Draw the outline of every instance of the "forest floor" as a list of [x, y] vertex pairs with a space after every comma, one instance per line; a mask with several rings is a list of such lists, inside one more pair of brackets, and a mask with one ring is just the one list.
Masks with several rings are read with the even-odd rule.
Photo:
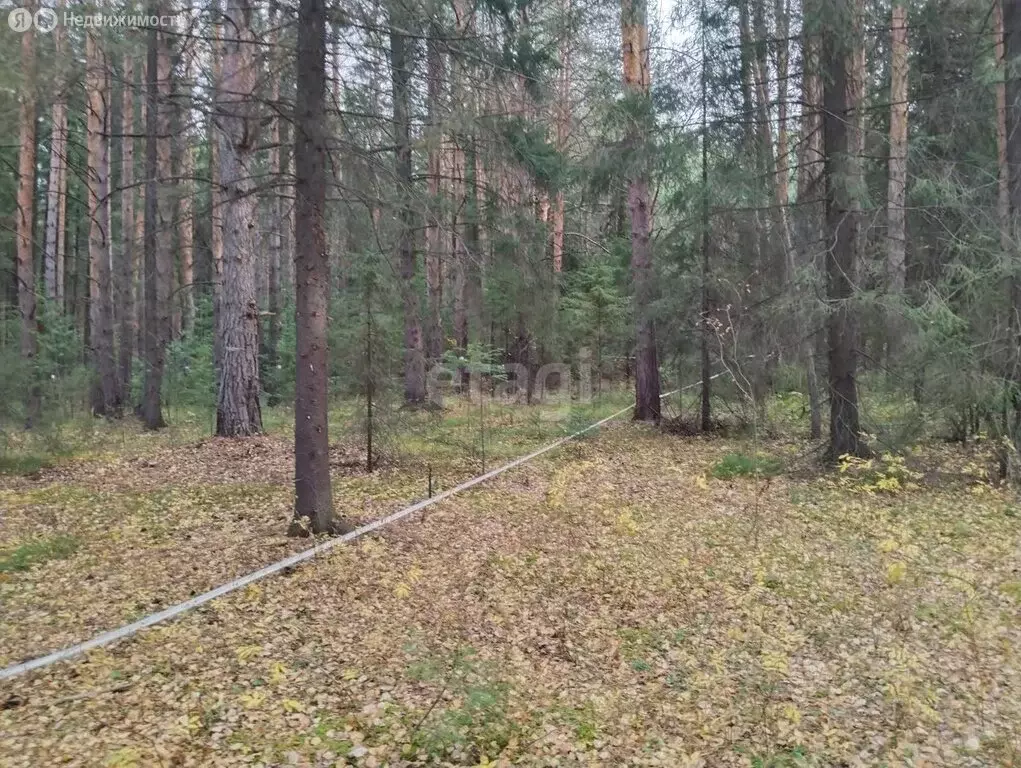
[[[363, 539], [117, 644], [0, 684], [0, 766], [300, 765], [661, 765], [666, 766], [1021, 765], [1021, 511], [1014, 496], [988, 482], [989, 457], [981, 445], [918, 447], [905, 464], [890, 457], [824, 474], [812, 470], [810, 446], [793, 439], [686, 438], [620, 422]], [[293, 458], [286, 432], [240, 442], [198, 438], [185, 430], [152, 436], [113, 426], [95, 439], [89, 456], [65, 461], [27, 477], [0, 475], [0, 666], [42, 654], [160, 609], [308, 545], [285, 537]], [[359, 468], [356, 442], [336, 446], [334, 488], [338, 510], [361, 522], [423, 497], [430, 465], [439, 488], [480, 472], [475, 411], [456, 411], [421, 417], [388, 445], [388, 463], [371, 476]], [[487, 416], [489, 467], [620, 407], [610, 403], [545, 421], [537, 409], [493, 408]]]

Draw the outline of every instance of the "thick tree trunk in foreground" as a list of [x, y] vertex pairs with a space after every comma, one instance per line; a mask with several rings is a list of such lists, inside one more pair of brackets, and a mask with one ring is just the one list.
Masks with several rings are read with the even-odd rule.
[[823, 200], [826, 195], [822, 185], [824, 165], [822, 84], [820, 54], [819, 20], [815, 1], [803, 0], [803, 19], [808, 19], [802, 31], [803, 71], [801, 94], [802, 107], [798, 162], [797, 199], [798, 245], [802, 255], [801, 267], [807, 271], [806, 290], [801, 293], [801, 329], [800, 354], [806, 373], [810, 412], [810, 437], [814, 440], [822, 437], [822, 397], [816, 363], [817, 350], [820, 345], [819, 334], [814, 331], [819, 321], [819, 313], [810, 307], [819, 278], [819, 265], [817, 256], [823, 249]]
[[853, 296], [857, 286], [859, 262], [859, 207], [855, 200], [860, 177], [857, 137], [855, 127], [860, 89], [852, 80], [856, 70], [857, 48], [863, 43], [854, 33], [854, 0], [832, 0], [834, 22], [823, 34], [824, 172], [826, 189], [827, 281], [827, 297], [830, 304], [828, 320], [830, 407], [830, 439], [827, 458], [834, 461], [847, 454], [859, 456], [869, 453], [860, 433], [857, 384], [858, 328]]
[[189, 134], [192, 101], [193, 53], [188, 42], [182, 54], [183, 61], [182, 70], [181, 96], [177, 107], [180, 118], [179, 153], [178, 160], [179, 166], [177, 182], [179, 189], [177, 200], [177, 222], [179, 269], [179, 296], [174, 299], [181, 317], [180, 329], [183, 334], [193, 331], [195, 318], [194, 277], [194, 228], [193, 199], [195, 187], [193, 179], [194, 173], [194, 150]]
[[997, 74], [995, 85], [996, 124], [998, 170], [997, 218], [1000, 232], [1001, 251], [1005, 257], [1010, 251], [1010, 201], [1008, 185], [1007, 148], [1007, 119], [1003, 11], [1003, 0], [995, 0], [993, 7], [994, 60]]
[[[35, 185], [35, 125], [36, 115], [35, 92], [36, 63], [34, 29], [30, 26], [21, 36], [21, 60], [22, 78], [19, 115], [19, 145], [16, 230], [16, 268], [17, 290], [20, 319], [20, 354], [28, 369], [31, 383], [26, 397], [27, 425], [31, 426], [39, 415], [40, 403], [35, 363], [37, 352], [35, 277], [33, 258], [34, 193]], [[35, 10], [34, 2], [27, 6], [29, 13]]]
[[[60, 302], [64, 296], [63, 277], [64, 270], [62, 249], [58, 249], [58, 241], [65, 222], [62, 213], [66, 211], [67, 123], [67, 102], [65, 84], [61, 81], [52, 107], [49, 180], [47, 190], [47, 202], [44, 238], [44, 277], [46, 296], [49, 301]], [[55, 55], [58, 62], [64, 54], [63, 47], [64, 29], [59, 23], [53, 30]]]
[[126, 402], [130, 399], [132, 360], [137, 331], [135, 308], [135, 280], [137, 269], [137, 254], [135, 238], [134, 140], [132, 135], [134, 131], [134, 60], [130, 54], [123, 57], [123, 83], [121, 124], [122, 132], [121, 211], [121, 259], [118, 274], [119, 331], [118, 374], [120, 385]]
[[[210, 193], [211, 209], [210, 214], [211, 224], [210, 247], [212, 263], [213, 335], [213, 364], [217, 383], [220, 382], [223, 358], [221, 325], [223, 282], [223, 194], [220, 178], [220, 161], [219, 140], [215, 114], [211, 114], [208, 128]], [[215, 104], [222, 76], [222, 37], [221, 20], [219, 16], [219, 4], [217, 1], [215, 10], [211, 48], [211, 62], [213, 98]]]
[[[283, 204], [281, 187], [282, 177], [281, 148], [280, 83], [283, 58], [279, 49], [279, 29], [280, 19], [276, 2], [270, 5], [271, 46], [270, 61], [270, 107], [272, 111], [269, 141], [269, 167], [274, 184], [268, 208], [269, 229], [268, 236], [268, 332], [265, 341], [267, 367], [269, 374], [267, 381], [277, 381], [273, 373], [277, 367], [282, 309], [280, 275], [281, 269], [283, 214]], [[267, 387], [269, 402], [273, 406], [279, 402], [279, 394], [274, 387]]]
[[98, 34], [88, 31], [86, 38], [87, 148], [88, 153], [87, 172], [90, 219], [89, 250], [89, 349], [94, 371], [91, 400], [93, 413], [97, 416], [114, 416], [120, 413], [121, 399], [114, 352], [114, 307], [110, 221], [110, 156], [109, 152], [110, 98], [108, 65]]
[[651, 315], [654, 276], [652, 270], [651, 229], [651, 207], [646, 143], [649, 126], [651, 106], [649, 95], [651, 82], [645, 0], [625, 0], [622, 9], [623, 66], [625, 90], [631, 102], [632, 113], [626, 139], [631, 158], [627, 181], [627, 196], [631, 227], [631, 268], [635, 294], [634, 301], [636, 339], [635, 366], [636, 401], [634, 419], [658, 422], [661, 416], [660, 385], [654, 321]]
[[[170, 310], [170, 273], [172, 266], [172, 230], [173, 208], [169, 185], [171, 175], [169, 102], [171, 70], [170, 53], [166, 34], [153, 27], [149, 31], [147, 58], [146, 143], [146, 182], [144, 226], [145, 274], [145, 346], [146, 368], [141, 412], [147, 429], [157, 429], [165, 426], [162, 411], [162, 388], [166, 351], [171, 329]], [[158, 15], [160, 7], [157, 3], [152, 11]]]
[[217, 435], [232, 437], [252, 435], [262, 432], [260, 401], [259, 348], [259, 309], [256, 296], [255, 251], [254, 235], [257, 213], [253, 164], [257, 144], [259, 119], [255, 94], [257, 76], [254, 37], [251, 25], [253, 10], [248, 0], [229, 0], [225, 14], [226, 40], [221, 82], [217, 92], [217, 126], [219, 133], [220, 182], [224, 194], [223, 227], [223, 281], [220, 325], [222, 358], [217, 405]]
[[411, 206], [412, 182], [412, 159], [410, 129], [410, 88], [411, 74], [407, 48], [407, 38], [398, 32], [408, 21], [398, 13], [400, 1], [391, 5], [391, 24], [390, 43], [395, 151], [395, 173], [400, 199], [398, 250], [404, 321], [404, 391], [405, 403], [421, 404], [426, 398], [425, 369], [418, 294], [415, 280], [416, 260], [414, 245], [414, 213]]
[[[571, 128], [572, 113], [571, 108], [571, 92], [572, 72], [571, 65], [572, 43], [570, 34], [564, 33], [560, 48], [561, 67], [557, 80], [557, 100], [554, 108], [556, 116], [556, 147], [558, 152], [565, 153]], [[562, 184], [556, 190], [551, 213], [552, 243], [552, 259], [554, 273], [562, 272], [563, 264], [565, 224], [565, 200]], [[565, 22], [569, 25], [572, 12], [572, 0], [566, 0], [563, 4]]]
[[[426, 354], [430, 363], [435, 364], [442, 358], [444, 347], [444, 337], [442, 323], [443, 282], [444, 278], [443, 268], [445, 249], [442, 244], [446, 241], [438, 217], [430, 212], [425, 231], [426, 256], [426, 278], [429, 309], [425, 335]], [[435, 208], [441, 205], [440, 195], [442, 187], [444, 141], [440, 127], [441, 104], [444, 82], [444, 58], [438, 42], [431, 36], [427, 41], [427, 103], [431, 141], [428, 152], [428, 193], [430, 206]]]
[[297, 91], [294, 120], [295, 140], [296, 203], [295, 250], [296, 324], [295, 467], [296, 506], [289, 534], [327, 533], [340, 529], [333, 517], [329, 454], [328, 419], [329, 369], [328, 346], [329, 264], [324, 224], [328, 160], [326, 147], [325, 98], [326, 15], [325, 0], [300, 0], [298, 24]]
[[[908, 129], [908, 50], [907, 9], [901, 0], [895, 0], [891, 21], [891, 72], [887, 220], [888, 225], [887, 290], [892, 298], [903, 297], [906, 280], [905, 260], [906, 246], [906, 227], [905, 202], [907, 175]], [[888, 345], [891, 361], [895, 358], [903, 333], [901, 315], [897, 307], [891, 306], [887, 325]]]

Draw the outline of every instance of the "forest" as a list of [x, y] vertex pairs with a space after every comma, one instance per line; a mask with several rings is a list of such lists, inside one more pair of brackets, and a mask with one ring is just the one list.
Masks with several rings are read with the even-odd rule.
[[128, 0], [2, 0], [0, 68], [0, 373], [0, 766], [751, 766], [1021, 766], [1021, 0]]

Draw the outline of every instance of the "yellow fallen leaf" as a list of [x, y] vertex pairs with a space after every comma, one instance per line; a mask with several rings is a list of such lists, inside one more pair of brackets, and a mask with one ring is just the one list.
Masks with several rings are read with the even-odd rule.
[[257, 645], [245, 645], [237, 648], [236, 651], [237, 658], [239, 662], [245, 662], [261, 652], [262, 650], [261, 646]]
[[278, 684], [286, 679], [286, 668], [284, 664], [278, 661], [271, 663], [270, 668], [269, 681], [274, 684]]
[[254, 691], [250, 693], [244, 694], [240, 697], [240, 702], [245, 709], [256, 709], [262, 706], [266, 700], [266, 695], [260, 691]]
[[285, 712], [291, 713], [304, 711], [304, 705], [299, 701], [292, 699], [283, 699], [282, 705]]
[[887, 567], [886, 577], [888, 584], [893, 585], [902, 582], [906, 576], [907, 568], [906, 564], [900, 560]]
[[411, 592], [410, 587], [406, 583], [402, 582], [395, 587], [394, 591], [394, 595], [399, 599], [405, 599], [410, 596]]

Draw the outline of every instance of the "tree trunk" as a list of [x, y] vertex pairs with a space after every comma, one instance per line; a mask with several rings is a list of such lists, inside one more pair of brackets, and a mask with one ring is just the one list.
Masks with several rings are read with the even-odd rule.
[[[66, 225], [61, 213], [66, 210], [66, 198], [67, 130], [67, 110], [66, 83], [60, 82], [52, 108], [52, 127], [50, 149], [50, 162], [44, 240], [44, 276], [46, 299], [57, 303], [63, 299], [63, 265], [58, 262], [58, 232]], [[53, 29], [55, 57], [60, 62], [64, 54], [63, 46], [64, 32], [63, 25], [59, 24]], [[59, 258], [62, 262], [63, 253], [59, 253]]]
[[328, 428], [329, 359], [328, 352], [329, 263], [324, 223], [327, 176], [327, 162], [325, 104], [326, 10], [324, 0], [300, 0], [298, 20], [297, 87], [295, 115], [295, 187], [296, 383], [295, 412], [295, 472], [296, 506], [289, 534], [325, 533], [343, 529], [334, 522], [331, 488]]
[[406, 26], [408, 20], [401, 17], [399, 0], [391, 5], [391, 22], [390, 43], [395, 151], [395, 172], [400, 202], [398, 248], [404, 320], [404, 394], [406, 403], [417, 404], [424, 402], [426, 396], [425, 371], [418, 292], [415, 279], [416, 263], [414, 244], [414, 213], [412, 207], [412, 159], [410, 129], [410, 91], [411, 71], [407, 48], [407, 38], [398, 31]]
[[820, 21], [816, 3], [811, 0], [803, 0], [803, 11], [802, 50], [803, 68], [801, 100], [802, 104], [797, 183], [799, 235], [799, 247], [803, 255], [801, 265], [808, 273], [800, 299], [802, 326], [800, 345], [800, 356], [806, 372], [810, 414], [810, 437], [814, 440], [822, 437], [822, 396], [819, 385], [816, 361], [819, 334], [814, 330], [818, 323], [818, 312], [812, 309], [811, 303], [819, 277], [818, 253], [823, 250], [823, 201], [825, 194], [822, 185], [824, 162], [822, 116], [822, 82], [820, 68], [820, 40], [818, 29]]
[[[275, 383], [277, 379], [273, 373], [277, 367], [282, 308], [280, 279], [282, 246], [283, 208], [282, 192], [280, 186], [283, 177], [281, 160], [280, 75], [283, 63], [279, 50], [279, 37], [278, 28], [280, 21], [278, 5], [274, 1], [270, 7], [270, 103], [271, 108], [269, 166], [273, 181], [273, 187], [269, 205], [268, 294], [268, 332], [266, 340], [266, 361], [270, 374], [266, 379]], [[280, 401], [275, 384], [269, 391], [269, 404], [274, 405]]]
[[887, 291], [891, 302], [887, 309], [887, 358], [892, 364], [896, 360], [904, 331], [901, 308], [895, 303], [903, 298], [906, 280], [905, 254], [906, 250], [906, 226], [905, 203], [907, 175], [908, 131], [908, 50], [907, 9], [901, 0], [895, 0], [891, 16], [890, 110], [887, 218], [888, 231], [887, 272]]
[[442, 358], [444, 347], [444, 337], [442, 321], [444, 246], [445, 241], [438, 216], [433, 211], [442, 208], [441, 198], [444, 142], [441, 124], [441, 102], [444, 84], [444, 57], [437, 40], [431, 37], [427, 41], [427, 97], [429, 128], [432, 133], [428, 153], [428, 191], [430, 210], [425, 232], [426, 254], [426, 276], [429, 310], [426, 328], [426, 353], [430, 363], [435, 364]]
[[[209, 166], [211, 210], [210, 215], [211, 228], [210, 243], [212, 266], [213, 332], [213, 363], [217, 384], [221, 380], [223, 355], [221, 322], [223, 297], [223, 210], [224, 198], [220, 175], [220, 161], [219, 136], [217, 131], [215, 114], [211, 114], [209, 122]], [[216, 17], [213, 25], [211, 61], [213, 97], [215, 103], [222, 76], [222, 40], [221, 19]], [[219, 1], [216, 1], [214, 13], [219, 14]]]
[[[906, 238], [904, 209], [907, 174], [908, 126], [908, 65], [907, 8], [900, 2], [895, 2], [892, 11], [891, 34], [891, 63], [889, 156], [888, 163], [888, 250], [887, 261], [889, 293], [894, 296], [902, 296], [905, 286], [905, 254]], [[891, 328], [891, 343], [895, 331]]]
[[[572, 0], [566, 0], [563, 5], [567, 27], [561, 39], [560, 52], [561, 66], [557, 80], [557, 96], [555, 108], [556, 120], [556, 150], [561, 153], [566, 152], [567, 144], [571, 129], [572, 112], [571, 108], [572, 42], [570, 31], [570, 23], [572, 12]], [[565, 200], [562, 179], [556, 190], [552, 208], [552, 259], [554, 273], [562, 272], [563, 264], [565, 224]]]
[[627, 196], [631, 227], [631, 268], [634, 287], [634, 309], [636, 336], [636, 401], [634, 419], [658, 422], [661, 416], [660, 385], [654, 321], [651, 315], [654, 277], [652, 270], [651, 229], [651, 207], [646, 143], [651, 124], [650, 74], [645, 0], [625, 0], [622, 9], [622, 53], [625, 91], [631, 99], [633, 113], [630, 119], [625, 140], [631, 155], [627, 181]]
[[183, 60], [180, 98], [176, 106], [179, 111], [180, 124], [177, 183], [179, 188], [177, 200], [177, 224], [179, 267], [179, 296], [174, 299], [181, 317], [180, 329], [184, 334], [193, 331], [195, 318], [194, 277], [194, 218], [193, 207], [194, 185], [194, 149], [191, 145], [189, 134], [192, 99], [193, 55], [190, 46], [186, 45], [182, 55]]
[[136, 342], [137, 328], [135, 309], [136, 249], [135, 236], [134, 138], [134, 58], [129, 54], [125, 54], [123, 61], [123, 85], [121, 119], [122, 149], [121, 192], [121, 237], [122, 243], [118, 293], [120, 309], [119, 348], [118, 371], [120, 386], [126, 402], [130, 399], [133, 350]]
[[858, 329], [854, 300], [860, 259], [859, 246], [860, 207], [856, 201], [860, 179], [859, 157], [854, 156], [858, 148], [854, 124], [859, 106], [860, 87], [852, 82], [856, 69], [857, 49], [864, 43], [855, 33], [853, 20], [855, 0], [831, 0], [835, 22], [825, 30], [823, 38], [824, 169], [826, 192], [826, 233], [830, 246], [827, 252], [827, 297], [831, 306], [828, 320], [830, 407], [830, 439], [827, 457], [834, 462], [844, 455], [862, 456], [869, 453], [860, 433], [857, 384]]
[[[171, 328], [169, 301], [172, 255], [170, 235], [173, 215], [173, 205], [169, 185], [171, 175], [170, 140], [170, 106], [171, 66], [169, 46], [165, 33], [150, 27], [147, 54], [146, 151], [146, 182], [144, 231], [145, 269], [145, 338], [146, 366], [141, 417], [149, 430], [165, 427], [162, 411], [162, 388], [166, 350]], [[156, 1], [151, 12], [159, 16], [161, 5]]]
[[[33, 254], [33, 239], [36, 143], [35, 138], [36, 105], [35, 100], [36, 64], [34, 28], [30, 25], [21, 35], [21, 61], [22, 77], [19, 116], [19, 145], [16, 230], [16, 268], [17, 290], [20, 319], [20, 354], [26, 366], [31, 383], [26, 398], [26, 426], [31, 426], [39, 416], [40, 404], [36, 359], [38, 348], [36, 318], [35, 276]], [[34, 12], [36, 4], [30, 3], [25, 10], [29, 13]]]
[[110, 166], [109, 133], [111, 113], [108, 64], [97, 33], [87, 32], [86, 39], [87, 145], [88, 156], [87, 171], [90, 220], [89, 251], [90, 272], [89, 279], [89, 337], [90, 357], [95, 370], [92, 390], [92, 410], [95, 416], [113, 416], [119, 414], [121, 403], [114, 351], [114, 311], [110, 220]]
[[712, 431], [711, 393], [712, 381], [711, 373], [710, 336], [712, 332], [710, 280], [711, 276], [710, 229], [710, 203], [708, 161], [708, 142], [709, 136], [708, 113], [708, 70], [709, 64], [707, 40], [707, 26], [706, 1], [702, 0], [700, 8], [700, 52], [701, 64], [700, 71], [701, 109], [701, 179], [702, 185], [701, 226], [701, 322], [700, 347], [700, 430], [705, 433]]
[[255, 36], [251, 26], [253, 10], [248, 0], [228, 0], [225, 16], [226, 37], [220, 86], [217, 91], [216, 121], [219, 137], [220, 182], [224, 195], [223, 226], [223, 282], [220, 324], [222, 358], [217, 405], [217, 435], [231, 437], [252, 435], [262, 432], [260, 401], [259, 350], [259, 310], [256, 295], [255, 252], [254, 234], [257, 212], [253, 166], [258, 137], [259, 115], [255, 94], [258, 71], [255, 64]]
[[998, 76], [995, 83], [996, 125], [998, 169], [997, 217], [1000, 233], [1001, 250], [1004, 256], [1010, 253], [1011, 243], [1010, 220], [1010, 201], [1008, 185], [1007, 146], [1007, 132], [1006, 77], [1004, 47], [1003, 0], [995, 0], [993, 5], [995, 66]]
[[[1010, 272], [1010, 351], [1011, 379], [1015, 382], [1021, 381], [1021, 347], [1018, 342], [1021, 335], [1021, 277], [1018, 273], [1017, 245], [1021, 229], [1018, 222], [1021, 215], [1021, 79], [1016, 65], [1021, 58], [1021, 4], [1007, 0], [1003, 4], [1003, 24], [1004, 56], [1006, 64], [1005, 89], [1006, 163], [1009, 211], [1009, 241], [1011, 245]], [[1015, 435], [1015, 445], [1019, 441]]]

